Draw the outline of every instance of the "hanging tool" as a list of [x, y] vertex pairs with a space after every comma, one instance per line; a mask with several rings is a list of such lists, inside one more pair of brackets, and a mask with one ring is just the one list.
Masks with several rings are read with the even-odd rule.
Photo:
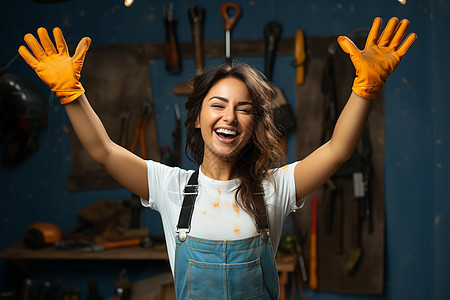
[[13, 298], [24, 300], [30, 300], [35, 299], [35, 295], [33, 294], [34, 282], [32, 279], [26, 278], [28, 279], [24, 279], [20, 284], [20, 290], [18, 294], [14, 297]]
[[37, 295], [36, 300], [47, 300], [50, 296], [51, 283], [48, 281], [44, 280], [39, 282]]
[[117, 241], [106, 241], [92, 245], [93, 246], [82, 248], [83, 253], [84, 252], [97, 252], [102, 251], [106, 249], [112, 249], [122, 247], [132, 246], [136, 246], [140, 245], [141, 241], [142, 240], [138, 238], [134, 238], [132, 239]]
[[191, 26], [192, 37], [194, 44], [194, 52], [195, 70], [195, 74], [198, 75], [202, 73], [204, 67], [203, 42], [203, 27], [205, 11], [200, 5], [195, 5], [190, 8], [188, 13]]
[[180, 110], [177, 102], [174, 104], [175, 114], [175, 130], [172, 134], [173, 151], [172, 160], [171, 166], [175, 166], [180, 167], [181, 165], [181, 119]]
[[310, 256], [310, 272], [309, 285], [310, 289], [314, 290], [318, 287], [317, 260], [318, 259], [317, 254], [317, 205], [318, 197], [314, 194], [311, 199], [312, 209], [312, 216], [311, 233]]
[[[194, 48], [195, 75], [200, 75], [204, 68], [203, 39], [203, 28], [205, 11], [202, 6], [197, 5], [193, 5], [189, 10], [188, 14], [191, 26], [191, 30]], [[193, 86], [188, 82], [176, 85], [173, 90], [175, 94], [180, 95], [190, 95], [192, 92]]]
[[352, 208], [353, 210], [352, 220], [351, 243], [348, 254], [348, 257], [346, 262], [345, 267], [347, 274], [351, 276], [355, 274], [357, 270], [363, 254], [361, 243], [361, 229], [360, 231], [361, 223], [361, 219], [357, 202], [355, 201]]
[[323, 71], [322, 82], [322, 92], [326, 95], [324, 123], [322, 131], [321, 142], [322, 144], [326, 142], [331, 138], [335, 125], [337, 121], [337, 112], [338, 108], [337, 99], [337, 95], [335, 81], [334, 67], [333, 58], [336, 51], [337, 43], [332, 43], [328, 48], [328, 55], [325, 66]]
[[114, 284], [115, 289], [115, 293], [116, 299], [123, 300], [130, 300], [132, 291], [131, 284], [128, 274], [127, 270], [126, 269], [122, 269], [120, 273], [119, 278]]
[[296, 240], [296, 249], [297, 255], [299, 262], [300, 269], [303, 282], [307, 282], [308, 281], [308, 277], [305, 263], [301, 246], [300, 241]]
[[370, 181], [372, 173], [372, 165], [371, 161], [372, 153], [372, 145], [369, 130], [366, 126], [361, 141], [363, 149], [364, 174], [365, 202], [365, 217], [368, 223], [368, 234], [372, 233], [374, 228], [373, 222], [372, 207], [372, 200], [370, 188]]
[[174, 8], [173, 3], [169, 2], [164, 7], [164, 22], [166, 30], [165, 53], [164, 57], [165, 59], [165, 68], [168, 73], [172, 74], [176, 74], [181, 73], [181, 58], [179, 44], [177, 38], [176, 31], [177, 19], [174, 12]]
[[152, 110], [151, 105], [148, 101], [144, 101], [142, 104], [141, 114], [137, 121], [136, 128], [132, 142], [132, 143], [129, 149], [131, 152], [135, 152], [136, 147], [138, 142], [140, 142], [141, 148], [141, 157], [145, 159], [147, 158], [146, 145], [145, 137], [145, 133], [148, 123]]
[[334, 219], [335, 207], [337, 196], [337, 188], [331, 189], [332, 188], [327, 188], [327, 184], [325, 187], [327, 189], [326, 192], [328, 195], [328, 199], [326, 209], [325, 229], [325, 233], [328, 237], [334, 233]]
[[[321, 144], [326, 143], [331, 138], [338, 116], [338, 103], [334, 69], [334, 57], [337, 47], [337, 42], [332, 42], [327, 49], [328, 53], [322, 77], [322, 85], [321, 90], [326, 95], [325, 106], [324, 124], [322, 129]], [[332, 176], [327, 182], [324, 187], [324, 195], [327, 200], [326, 208], [325, 229], [326, 235], [330, 236], [331, 234], [335, 233], [337, 237], [337, 245], [336, 249], [339, 254], [342, 252], [342, 219], [343, 221], [342, 198], [340, 197], [341, 188], [337, 186], [334, 180], [336, 176]], [[337, 230], [333, 231], [333, 226], [336, 222], [338, 226]]]
[[281, 36], [282, 29], [282, 25], [277, 22], [270, 22], [265, 25], [264, 29], [265, 45], [265, 58], [264, 73], [266, 77], [269, 81], [272, 81], [272, 75], [276, 49]]
[[[367, 186], [366, 187], [368, 177], [365, 170], [371, 168], [366, 166], [366, 162], [364, 152], [365, 151], [360, 149], [364, 138], [360, 142], [352, 158], [353, 162], [353, 193], [354, 197], [353, 206], [354, 213], [352, 217], [352, 239], [346, 264], [346, 273], [352, 276], [357, 272], [359, 264], [363, 255], [363, 251], [361, 241], [361, 228], [363, 219], [366, 217], [366, 208]], [[367, 129], [365, 129], [363, 135], [367, 135]]]
[[[231, 31], [235, 25], [239, 18], [241, 13], [241, 7], [237, 4], [233, 2], [226, 2], [221, 5], [220, 9], [220, 13], [222, 17], [224, 20], [225, 36], [226, 48], [226, 63], [231, 63], [232, 59], [231, 58]], [[233, 17], [229, 16], [229, 10], [233, 10], [233, 8], [235, 12]]]
[[361, 140], [353, 157], [354, 162], [353, 167], [354, 168], [353, 175], [354, 199], [353, 205], [355, 213], [354, 211], [352, 230], [352, 241], [346, 265], [346, 270], [349, 275], [354, 275], [357, 271], [363, 255], [363, 250], [361, 238], [362, 231], [361, 229], [363, 220], [366, 219], [368, 223], [368, 232], [373, 233], [372, 206], [369, 187], [369, 181], [372, 168], [370, 158], [371, 160], [372, 150], [368, 128], [366, 127], [363, 133]]
[[128, 130], [130, 115], [130, 110], [126, 109], [127, 110], [123, 110], [121, 114], [121, 120], [120, 137], [119, 142], [120, 140], [120, 144], [122, 147], [126, 147], [128, 138]]
[[341, 186], [336, 186], [336, 188], [329, 188], [327, 184], [324, 188], [325, 189], [324, 194], [328, 195], [325, 214], [325, 234], [328, 236], [334, 236], [335, 245], [335, 249], [337, 254], [342, 254], [343, 250], [342, 232], [343, 230], [343, 190]]
[[[287, 132], [295, 127], [295, 123], [292, 111], [280, 88], [276, 86], [273, 86], [276, 92], [276, 96], [273, 100], [273, 116], [275, 125], [281, 134], [280, 143], [285, 154], [286, 153], [287, 147]], [[270, 81], [272, 80], [273, 68], [276, 50], [282, 31], [282, 25], [277, 22], [269, 22], [264, 26], [265, 48], [265, 62], [264, 73], [267, 79]]]
[[167, 145], [161, 148], [162, 156], [162, 162], [167, 165], [171, 166], [173, 163], [172, 153], [170, 146]]
[[306, 57], [305, 46], [304, 35], [303, 31], [299, 29], [296, 33], [295, 42], [294, 55], [295, 59], [296, 75], [296, 85], [300, 85], [304, 83], [305, 75], [305, 65]]
[[294, 226], [294, 241], [296, 248], [297, 255], [299, 263], [301, 276], [303, 282], [307, 282], [308, 281], [308, 277], [302, 249], [302, 245], [305, 238], [306, 234], [305, 230], [301, 230], [296, 222], [295, 218], [295, 214], [291, 214], [292, 221]]

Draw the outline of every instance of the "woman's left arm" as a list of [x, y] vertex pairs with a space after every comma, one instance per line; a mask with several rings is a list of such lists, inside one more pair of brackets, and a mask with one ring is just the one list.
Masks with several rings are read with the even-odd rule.
[[356, 77], [354, 81], [351, 94], [335, 126], [331, 139], [296, 165], [294, 173], [297, 199], [301, 199], [319, 187], [335, 173], [342, 164], [352, 156], [362, 134], [366, 123], [372, 102], [378, 95], [386, 80], [399, 64], [401, 59], [412, 45], [417, 36], [411, 33], [400, 46], [410, 22], [405, 19], [399, 22], [397, 18], [393, 18], [389, 21], [384, 30], [379, 37], [382, 22], [380, 18], [376, 18], [369, 33], [364, 50], [360, 51], [348, 37], [339, 36], [338, 41], [342, 49], [349, 55], [356, 70]]

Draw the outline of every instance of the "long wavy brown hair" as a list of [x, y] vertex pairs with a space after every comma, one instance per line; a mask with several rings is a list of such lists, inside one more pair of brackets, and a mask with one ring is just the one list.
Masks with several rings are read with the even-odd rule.
[[187, 156], [198, 165], [202, 164], [204, 153], [204, 143], [200, 129], [195, 127], [196, 121], [200, 115], [203, 101], [210, 88], [221, 79], [231, 77], [238, 79], [245, 83], [253, 103], [254, 125], [252, 137], [239, 154], [233, 164], [233, 172], [240, 180], [240, 185], [236, 191], [235, 198], [237, 205], [254, 217], [257, 224], [263, 224], [261, 212], [265, 208], [260, 197], [254, 196], [262, 193], [262, 180], [268, 177], [272, 178], [269, 169], [281, 166], [285, 161], [285, 157], [279, 143], [279, 134], [273, 122], [272, 113], [272, 100], [276, 93], [263, 74], [246, 64], [233, 61], [205, 69], [202, 73], [191, 80], [193, 91], [185, 105], [187, 112], [187, 117], [185, 122], [187, 139], [185, 151]]

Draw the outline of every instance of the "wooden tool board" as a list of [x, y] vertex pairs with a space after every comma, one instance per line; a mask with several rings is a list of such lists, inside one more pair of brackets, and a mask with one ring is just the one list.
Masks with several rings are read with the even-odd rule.
[[[370, 194], [373, 203], [372, 208], [374, 229], [372, 233], [368, 233], [367, 220], [362, 221], [361, 232], [362, 254], [356, 273], [349, 276], [346, 271], [346, 263], [348, 259], [352, 241], [352, 220], [355, 214], [355, 201], [353, 197], [353, 177], [342, 177], [334, 179], [335, 183], [342, 188], [341, 204], [335, 208], [333, 234], [327, 235], [325, 231], [325, 225], [327, 199], [324, 187], [318, 189], [308, 197], [304, 207], [295, 213], [296, 224], [301, 228], [306, 230], [307, 234], [303, 248], [306, 260], [309, 264], [311, 216], [311, 203], [310, 198], [313, 194], [318, 196], [317, 234], [318, 272], [318, 289], [324, 291], [367, 294], [381, 294], [383, 290], [384, 256], [384, 236], [385, 232], [384, 211], [384, 97], [383, 91], [373, 104], [368, 123], [373, 152], [371, 160], [373, 169], [370, 184]], [[305, 81], [303, 85], [298, 86], [297, 95], [296, 159], [301, 160], [314, 150], [320, 145], [324, 117], [326, 96], [321, 90], [322, 76], [328, 54], [327, 49], [332, 43], [336, 43], [337, 37], [310, 37], [305, 39], [307, 55]], [[355, 70], [348, 56], [338, 46], [333, 58], [339, 113], [349, 97], [355, 74]], [[338, 219], [336, 213], [342, 211], [342, 235], [340, 241], [336, 232]], [[361, 37], [352, 38], [360, 49], [364, 48], [365, 38]], [[340, 245], [341, 253], [337, 253]]]
[[[131, 113], [127, 129], [127, 149], [131, 144], [139, 115], [140, 117], [142, 101], [153, 103], [148, 65], [149, 54], [143, 44], [125, 44], [123, 45], [112, 45], [92, 47], [87, 54], [83, 68], [81, 80], [86, 91], [86, 95], [95, 111], [102, 121], [111, 139], [119, 144], [122, 111], [129, 109]], [[81, 190], [118, 187], [119, 185], [101, 166], [93, 161], [81, 145], [73, 130], [71, 136], [71, 149], [72, 171], [67, 180], [69, 190]], [[161, 157], [156, 131], [156, 123], [153, 114], [148, 123], [145, 136], [148, 159], [160, 161]], [[136, 148], [136, 153], [140, 156], [140, 144]]]

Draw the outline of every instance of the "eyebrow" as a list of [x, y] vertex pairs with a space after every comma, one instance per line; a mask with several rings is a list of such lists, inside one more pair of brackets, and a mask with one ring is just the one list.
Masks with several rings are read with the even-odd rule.
[[[207, 101], [210, 101], [214, 99], [220, 100], [228, 103], [230, 101], [227, 98], [219, 96], [213, 96]], [[246, 100], [248, 101], [243, 100], [245, 101], [240, 101], [239, 100], [238, 105], [253, 105], [253, 102]]]

